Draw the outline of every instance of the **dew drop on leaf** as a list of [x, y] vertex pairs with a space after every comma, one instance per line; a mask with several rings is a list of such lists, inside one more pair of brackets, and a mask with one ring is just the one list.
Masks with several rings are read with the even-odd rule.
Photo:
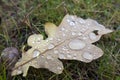
[[75, 35], [77, 34], [74, 32], [72, 32], [73, 37]]
[[62, 70], [62, 68], [61, 67], [57, 67], [58, 70]]
[[94, 59], [93, 58], [93, 55], [91, 53], [87, 52], [86, 52], [84, 53], [83, 54], [83, 58], [90, 60]]
[[83, 41], [76, 39], [74, 40], [73, 40], [69, 43], [69, 47], [74, 50], [76, 50], [83, 49], [86, 45]]
[[57, 54], [59, 53], [58, 50], [54, 50], [54, 53]]
[[21, 74], [22, 72], [23, 71], [19, 70], [18, 69], [17, 74]]
[[55, 47], [53, 44], [49, 44], [48, 47], [48, 49], [51, 49]]
[[61, 28], [62, 31], [66, 30], [64, 29], [66, 28]]
[[97, 37], [94, 33], [90, 33], [89, 36], [91, 40], [95, 40]]
[[67, 54], [68, 59], [69, 58], [71, 58], [73, 57], [69, 54]]
[[47, 58], [48, 59], [53, 59], [52, 56], [48, 55]]
[[64, 33], [61, 35], [66, 36]]
[[59, 58], [61, 59], [65, 59], [65, 56], [63, 54], [59, 54]]
[[39, 50], [34, 50], [33, 53], [33, 57], [35, 57], [39, 56], [40, 52]]

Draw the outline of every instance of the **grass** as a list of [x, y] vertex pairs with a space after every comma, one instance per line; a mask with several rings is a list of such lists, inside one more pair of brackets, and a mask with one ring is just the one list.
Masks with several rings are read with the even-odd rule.
[[[66, 14], [71, 14], [76, 15], [85, 19], [87, 18], [91, 18], [98, 21], [101, 25], [102, 24], [108, 28], [114, 30], [114, 32], [110, 34], [108, 34], [102, 37], [101, 40], [96, 43], [97, 46], [101, 48], [104, 52], [104, 55], [100, 58], [99, 59], [87, 64], [77, 61], [66, 61], [62, 60], [63, 63], [65, 68], [62, 74], [58, 75], [55, 74], [45, 69], [35, 69], [31, 67], [30, 71], [29, 69], [29, 74], [25, 78], [21, 75], [15, 76], [14, 75], [13, 80], [60, 80], [120, 80], [120, 0], [19, 0], [21, 1], [13, 0], [4, 0], [0, 1], [0, 51], [1, 53], [4, 48], [12, 46], [16, 47], [20, 50], [24, 45], [28, 45], [26, 43], [28, 36], [34, 33], [40, 33], [44, 35], [45, 38], [47, 36], [46, 35], [44, 31], [44, 26], [43, 26], [45, 22], [52, 22], [56, 24], [57, 25], [59, 25], [61, 21]], [[0, 74], [0, 80], [6, 80], [5, 75], [6, 73], [4, 69], [2, 69], [4, 67], [0, 67], [1, 68]]]

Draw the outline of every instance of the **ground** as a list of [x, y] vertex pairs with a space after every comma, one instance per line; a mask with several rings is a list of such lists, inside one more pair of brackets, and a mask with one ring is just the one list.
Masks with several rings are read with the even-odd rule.
[[[78, 16], [85, 19], [87, 18], [91, 18], [98, 21], [101, 25], [102, 24], [108, 28], [114, 30], [114, 32], [110, 34], [104, 35], [99, 41], [94, 44], [99, 47], [104, 51], [104, 55], [100, 58], [97, 60], [93, 61], [90, 63], [84, 63], [77, 61], [71, 61], [61, 60], [64, 64], [65, 69], [64, 69], [63, 73], [58, 75], [51, 72], [45, 69], [36, 69], [32, 67], [29, 71], [29, 74], [25, 78], [21, 75], [15, 76], [14, 75], [13, 80], [61, 80], [120, 80], [120, 0], [1, 0], [0, 3], [0, 51], [1, 53], [3, 49], [7, 47], [11, 47], [12, 46], [18, 48], [21, 52], [21, 49], [24, 45], [27, 46], [27, 42], [26, 44], [27, 39], [31, 34], [35, 33], [39, 33], [43, 35], [46, 39], [46, 35], [44, 30], [44, 26], [45, 22], [52, 22], [56, 24], [57, 25], [59, 25], [64, 16], [67, 14], [77, 15]], [[6, 72], [4, 67], [0, 66], [0, 80], [6, 80], [6, 75], [5, 77]]]

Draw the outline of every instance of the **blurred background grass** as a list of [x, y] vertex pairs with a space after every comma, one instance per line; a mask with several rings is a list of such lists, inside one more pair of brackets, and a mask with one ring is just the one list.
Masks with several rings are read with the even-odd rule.
[[[43, 26], [45, 22], [52, 22], [56, 24], [57, 25], [59, 25], [61, 21], [66, 14], [69, 14], [76, 15], [85, 19], [87, 18], [91, 18], [98, 21], [101, 25], [102, 24], [108, 28], [114, 30], [114, 32], [110, 34], [108, 34], [102, 37], [101, 40], [94, 44], [99, 47], [104, 51], [104, 55], [100, 58], [99, 59], [86, 64], [78, 61], [72, 61], [62, 60], [63, 63], [65, 68], [62, 74], [57, 75], [45, 69], [36, 69], [32, 67], [29, 70], [29, 74], [25, 78], [20, 75], [13, 77], [13, 80], [120, 80], [120, 0], [0, 0], [0, 51], [1, 53], [3, 49], [7, 47], [12, 47], [10, 46], [16, 47], [20, 50], [24, 45], [28, 45], [26, 43], [27, 39], [31, 34], [36, 33], [41, 33], [45, 38], [46, 36], [44, 29], [44, 26]], [[5, 73], [6, 75], [5, 69], [4, 67], [0, 66], [0, 80], [6, 80]]]

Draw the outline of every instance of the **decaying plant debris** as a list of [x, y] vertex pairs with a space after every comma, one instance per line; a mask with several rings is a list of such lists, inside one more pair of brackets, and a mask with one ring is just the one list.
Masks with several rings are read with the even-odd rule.
[[31, 35], [28, 39], [28, 45], [32, 47], [31, 49], [24, 53], [22, 53], [22, 58], [16, 64], [13, 70], [12, 75], [17, 75], [23, 73], [23, 77], [27, 75], [27, 72], [30, 66], [32, 66], [36, 68], [46, 68], [55, 73], [58, 74], [62, 73], [63, 69], [63, 65], [61, 61], [58, 59], [76, 60], [82, 61], [87, 63], [100, 57], [103, 55], [103, 51], [99, 48], [92, 44], [93, 43], [99, 40], [102, 35], [112, 32], [111, 30], [107, 29], [102, 25], [98, 24], [95, 20], [89, 19], [87, 19], [85, 20], [76, 16], [70, 15], [66, 15], [63, 19], [61, 23], [58, 27], [52, 23], [46, 23], [45, 26], [45, 30], [48, 36], [49, 37], [45, 40], [43, 40], [43, 36], [40, 34], [35, 34]]

